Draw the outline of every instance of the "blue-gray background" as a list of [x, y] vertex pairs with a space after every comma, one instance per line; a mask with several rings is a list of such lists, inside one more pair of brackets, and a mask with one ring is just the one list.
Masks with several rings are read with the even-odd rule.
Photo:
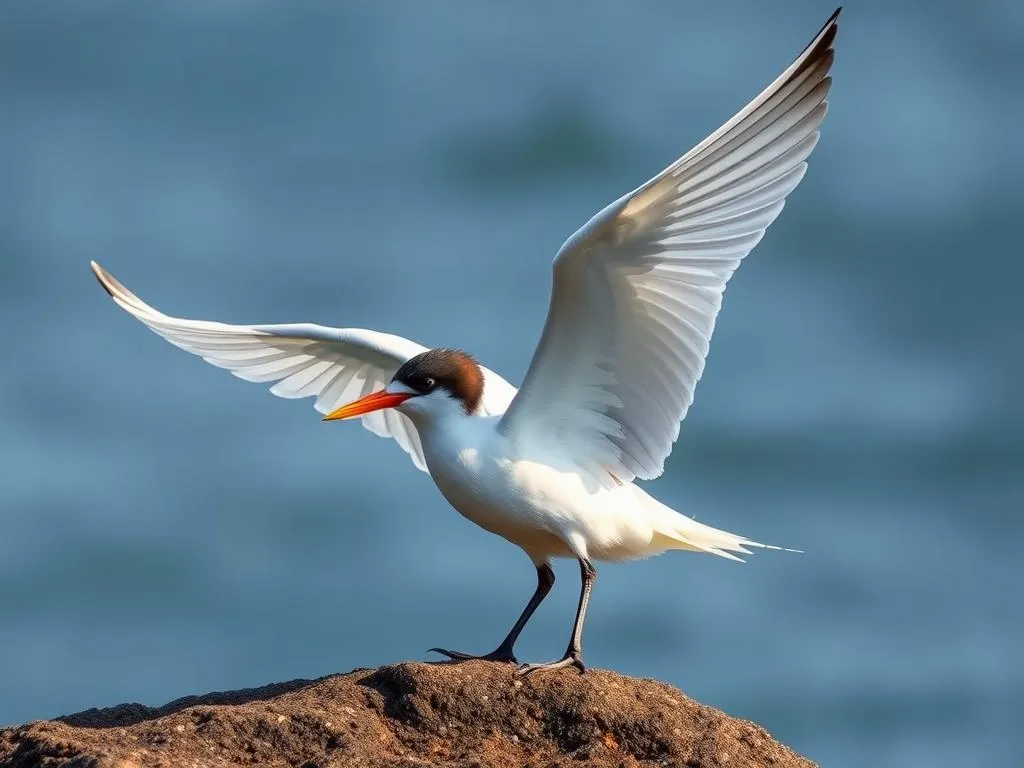
[[[0, 722], [14, 722], [134, 699], [155, 705], [175, 697], [421, 657], [431, 644], [485, 651], [502, 635], [534, 585], [530, 564], [518, 550], [461, 520], [394, 446], [351, 424], [323, 425], [307, 401], [281, 401], [167, 345], [114, 308], [94, 282], [86, 264], [95, 258], [160, 309], [190, 317], [240, 322], [306, 321], [392, 330], [428, 344], [464, 346], [517, 384], [545, 316], [551, 257], [563, 239], [607, 202], [648, 178], [728, 117], [785, 67], [833, 9], [819, 0], [779, 3], [332, 3], [196, 0], [156, 3], [23, 1], [0, 5], [0, 320], [5, 330], [0, 415]], [[1024, 449], [1020, 288], [1024, 4], [851, 2], [841, 23], [831, 112], [805, 182], [730, 286], [706, 374], [664, 478], [647, 486], [673, 507], [758, 539], [807, 549], [807, 555], [761, 553], [745, 566], [685, 553], [601, 570], [586, 641], [589, 663], [670, 681], [698, 699], [760, 722], [781, 739], [828, 766], [1007, 765], [1020, 757], [1012, 729], [1024, 707], [1024, 622], [1020, 603]], [[521, 640], [520, 658], [551, 658], [563, 649], [577, 593], [576, 567], [562, 563], [558, 588]]]

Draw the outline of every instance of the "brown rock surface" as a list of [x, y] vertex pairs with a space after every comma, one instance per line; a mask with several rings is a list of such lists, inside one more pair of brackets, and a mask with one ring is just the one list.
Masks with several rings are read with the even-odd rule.
[[308, 681], [300, 680], [247, 690], [188, 697], [159, 708], [128, 704], [0, 730], [0, 766], [15, 768], [32, 766], [94, 768], [272, 766], [361, 768], [380, 767], [425, 768], [603, 766], [625, 767], [663, 765], [691, 768], [770, 766], [808, 768], [814, 764], [773, 740], [762, 728], [691, 700], [676, 689], [662, 683], [625, 677], [605, 670], [541, 672], [520, 680], [509, 665], [470, 661], [465, 663], [407, 663]]

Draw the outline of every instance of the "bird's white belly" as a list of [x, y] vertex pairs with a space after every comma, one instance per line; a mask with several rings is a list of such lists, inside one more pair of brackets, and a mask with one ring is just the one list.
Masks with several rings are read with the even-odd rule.
[[525, 496], [500, 463], [471, 449], [465, 449], [449, 460], [439, 461], [437, 455], [432, 456], [425, 446], [428, 467], [437, 486], [451, 506], [463, 516], [488, 531], [500, 536], [521, 547], [538, 560], [553, 556], [571, 556], [571, 552], [562, 539], [554, 530], [546, 510], [538, 510]]
[[629, 485], [613, 491], [587, 492], [578, 474], [560, 472], [541, 462], [533, 462], [512, 456], [503, 437], [495, 431], [491, 419], [464, 419], [458, 428], [421, 434], [427, 466], [438, 488], [453, 507], [467, 519], [521, 547], [537, 562], [560, 556], [580, 556], [604, 560], [617, 560], [649, 554], [653, 532], [650, 522], [637, 505], [638, 495], [646, 497], [640, 489]]

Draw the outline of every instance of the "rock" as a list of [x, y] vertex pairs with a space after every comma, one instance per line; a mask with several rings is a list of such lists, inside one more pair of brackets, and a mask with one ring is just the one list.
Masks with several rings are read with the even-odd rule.
[[102, 768], [285, 766], [296, 768], [435, 768], [551, 768], [586, 765], [625, 768], [644, 766], [808, 768], [814, 764], [773, 740], [762, 728], [691, 700], [679, 691], [659, 682], [629, 678], [605, 670], [539, 672], [523, 679], [515, 677], [512, 665], [482, 662], [457, 663], [406, 663], [323, 678], [315, 681], [299, 680], [253, 689], [188, 697], [155, 709], [131, 703], [0, 730], [0, 765], [9, 768], [47, 767]]

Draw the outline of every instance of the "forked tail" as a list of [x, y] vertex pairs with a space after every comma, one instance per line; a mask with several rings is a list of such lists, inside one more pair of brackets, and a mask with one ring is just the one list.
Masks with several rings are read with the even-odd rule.
[[677, 549], [704, 552], [744, 563], [739, 554], [752, 554], [750, 548], [764, 549], [802, 553], [802, 550], [786, 548], [762, 543], [698, 522], [661, 504], [652, 498], [652, 500], [662, 508], [655, 535], [656, 543], [666, 549]]

